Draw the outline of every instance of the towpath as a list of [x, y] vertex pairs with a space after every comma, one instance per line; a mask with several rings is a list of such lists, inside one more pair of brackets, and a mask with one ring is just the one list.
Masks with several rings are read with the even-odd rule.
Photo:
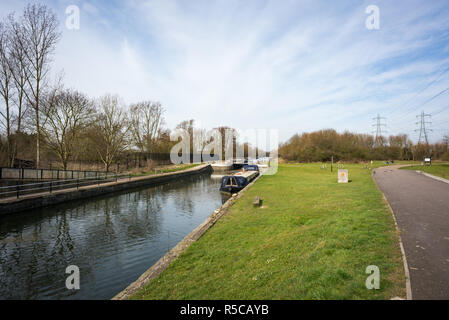
[[393, 166], [375, 169], [374, 178], [393, 210], [400, 231], [409, 268], [412, 293], [413, 299], [449, 299], [449, 183], [441, 182], [411, 170], [398, 170], [400, 166]]

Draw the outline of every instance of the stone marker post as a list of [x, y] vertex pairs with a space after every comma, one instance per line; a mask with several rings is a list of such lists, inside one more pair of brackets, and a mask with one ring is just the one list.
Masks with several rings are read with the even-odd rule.
[[338, 183], [348, 183], [348, 170], [346, 169], [339, 169], [338, 172]]

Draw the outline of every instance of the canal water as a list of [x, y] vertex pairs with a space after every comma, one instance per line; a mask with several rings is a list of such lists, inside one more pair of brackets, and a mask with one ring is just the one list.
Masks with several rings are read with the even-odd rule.
[[[0, 299], [110, 299], [130, 284], [202, 222], [229, 198], [219, 192], [220, 179], [211, 178], [211, 174], [201, 174], [196, 176], [187, 177], [155, 187], [149, 187], [67, 203], [23, 213], [0, 217]], [[68, 290], [65, 285], [68, 276], [65, 272], [68, 265], [77, 265], [80, 270], [80, 290]]]

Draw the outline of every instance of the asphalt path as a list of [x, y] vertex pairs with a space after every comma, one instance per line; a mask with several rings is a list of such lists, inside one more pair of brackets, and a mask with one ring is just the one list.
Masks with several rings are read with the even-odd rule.
[[412, 299], [449, 299], [449, 183], [441, 182], [411, 170], [399, 170], [399, 166], [376, 168], [374, 175], [377, 184], [384, 194], [393, 210], [401, 236], [409, 269], [412, 294]]

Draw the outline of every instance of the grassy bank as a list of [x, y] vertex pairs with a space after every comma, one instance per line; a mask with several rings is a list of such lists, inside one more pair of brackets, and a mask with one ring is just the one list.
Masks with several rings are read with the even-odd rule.
[[131, 176], [138, 176], [153, 175], [163, 173], [167, 173], [181, 171], [185, 170], [201, 165], [200, 163], [195, 163], [193, 164], [186, 164], [172, 165], [161, 167], [155, 168], [151, 170], [148, 171], [144, 170], [140, 172], [131, 174]]
[[[277, 175], [261, 177], [215, 226], [189, 248], [157, 278], [153, 280], [132, 298], [137, 299], [388, 299], [395, 296], [405, 297], [405, 281], [401, 255], [393, 219], [371, 177], [363, 165], [346, 165], [352, 182], [348, 184], [336, 184], [336, 171], [321, 170], [319, 165], [286, 164], [280, 166]], [[365, 270], [368, 265], [376, 265], [381, 270], [380, 290], [368, 290], [365, 286], [366, 275]], [[263, 197], [263, 208], [253, 208], [252, 203], [255, 196]]]
[[421, 165], [406, 167], [401, 168], [401, 169], [410, 170], [420, 170], [433, 175], [441, 177], [447, 179], [449, 179], [449, 164], [445, 163], [435, 163], [431, 165], [433, 166], [425, 166], [421, 167]]

